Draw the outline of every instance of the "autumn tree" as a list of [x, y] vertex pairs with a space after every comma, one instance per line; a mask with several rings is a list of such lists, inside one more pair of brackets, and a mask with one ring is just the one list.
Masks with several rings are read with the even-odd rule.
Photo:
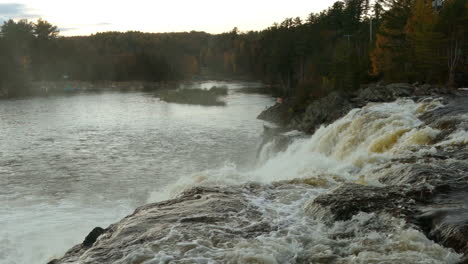
[[34, 28], [34, 24], [26, 20], [21, 20], [17, 22], [11, 19], [4, 22], [1, 28], [1, 34], [6, 46], [4, 47], [9, 50], [11, 55], [15, 57], [15, 59], [22, 62], [24, 67], [27, 67], [27, 62], [29, 59], [29, 55], [31, 44], [34, 38], [33, 32]]
[[33, 24], [33, 33], [35, 37], [32, 46], [31, 55], [32, 61], [33, 75], [36, 80], [56, 79], [64, 73], [55, 65], [57, 60], [56, 51], [55, 53], [57, 43], [55, 41], [59, 33], [59, 31], [57, 27], [42, 19], [38, 19], [36, 23]]
[[438, 20], [438, 15], [432, 7], [432, 1], [428, 0], [415, 0], [412, 6], [410, 16], [405, 27], [405, 32], [410, 44], [409, 55], [407, 61], [412, 62], [410, 70], [415, 76], [411, 79], [416, 80], [421, 80], [427, 82], [437, 80], [441, 63], [441, 57], [440, 46], [442, 38], [442, 34], [436, 31], [436, 27]]
[[27, 83], [30, 78], [29, 74], [29, 70], [31, 62], [30, 51], [32, 42], [34, 38], [33, 31], [33, 24], [26, 20], [15, 21], [11, 19], [4, 22], [1, 27], [2, 45], [0, 73], [3, 77], [0, 85], [4, 87], [10, 95], [19, 95], [28, 93], [28, 87]]
[[39, 18], [35, 24], [34, 22], [34, 27], [33, 32], [36, 38], [40, 40], [48, 40], [56, 38], [59, 33], [57, 26], [55, 26], [44, 20], [40, 19]]
[[407, 81], [407, 76], [406, 72], [408, 69], [408, 65], [407, 61], [410, 49], [410, 44], [406, 36], [405, 27], [410, 16], [411, 12], [411, 0], [397, 0], [393, 1], [378, 1], [381, 5], [390, 9], [382, 15], [382, 20], [376, 36], [375, 46], [370, 55], [372, 64], [372, 73], [377, 76], [382, 76], [385, 80], [402, 81]]
[[439, 29], [444, 34], [444, 38], [442, 51], [445, 56], [448, 74], [447, 83], [449, 87], [453, 87], [455, 84], [455, 74], [462, 61], [462, 57], [468, 50], [468, 3], [464, 0], [446, 0], [440, 14]]
[[346, 0], [345, 3], [346, 4], [345, 13], [347, 17], [346, 22], [347, 22], [345, 26], [346, 27], [350, 30], [355, 30], [359, 27], [360, 23], [364, 18], [367, 14], [369, 10], [369, 0]]

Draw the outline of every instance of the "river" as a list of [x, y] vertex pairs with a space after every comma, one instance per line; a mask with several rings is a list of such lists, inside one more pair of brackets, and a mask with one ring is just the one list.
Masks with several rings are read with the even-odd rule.
[[186, 175], [216, 168], [247, 168], [251, 166], [259, 146], [263, 122], [255, 119], [257, 115], [274, 101], [271, 97], [265, 95], [241, 93], [238, 89], [259, 86], [254, 83], [230, 82], [203, 82], [185, 86], [185, 88], [209, 88], [213, 86], [226, 86], [229, 90], [225, 106], [208, 107], [165, 103], [148, 93], [136, 92], [123, 93], [117, 92], [88, 93], [63, 96], [4, 100], [0, 102], [0, 227], [0, 264], [44, 263], [63, 254], [70, 247], [81, 242], [88, 232], [96, 226], [106, 226], [132, 212], [134, 208], [148, 202], [167, 198], [170, 192], [167, 187]]

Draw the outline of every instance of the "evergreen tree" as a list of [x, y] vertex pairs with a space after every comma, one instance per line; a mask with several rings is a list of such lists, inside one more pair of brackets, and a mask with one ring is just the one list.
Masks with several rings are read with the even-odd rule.
[[409, 67], [408, 66], [407, 59], [409, 55], [410, 45], [406, 37], [405, 27], [411, 11], [411, 0], [396, 0], [391, 2], [381, 1], [382, 6], [386, 6], [390, 9], [382, 15], [382, 20], [377, 33], [375, 47], [371, 53], [372, 71], [373, 75], [382, 76], [385, 80], [406, 81], [408, 77], [406, 73]]
[[440, 14], [440, 18], [438, 26], [439, 30], [444, 33], [444, 38], [442, 51], [445, 56], [445, 59], [448, 73], [447, 84], [451, 87], [455, 85], [455, 75], [457, 68], [461, 66], [464, 55], [465, 59], [466, 59], [468, 48], [468, 3], [464, 0], [446, 0]]
[[408, 20], [405, 28], [405, 32], [410, 43], [411, 50], [407, 59], [408, 61], [412, 62], [410, 70], [414, 75], [413, 80], [422, 80], [428, 82], [438, 79], [438, 69], [440, 69], [441, 61], [440, 46], [442, 38], [442, 34], [436, 31], [436, 26], [438, 19], [436, 12], [432, 7], [432, 2], [428, 0], [415, 0], [411, 9], [411, 14]]

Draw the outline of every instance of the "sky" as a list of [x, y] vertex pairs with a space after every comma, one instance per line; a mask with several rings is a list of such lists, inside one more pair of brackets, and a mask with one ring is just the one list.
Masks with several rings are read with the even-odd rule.
[[133, 30], [147, 32], [160, 32], [205, 31], [211, 33], [220, 33], [229, 31], [236, 27], [241, 31], [260, 30], [269, 27], [275, 22], [280, 22], [288, 17], [300, 17], [304, 19], [312, 12], [319, 12], [331, 6], [336, 0], [234, 0], [230, 1], [216, 0], [82, 0], [0, 0], [0, 22], [9, 18], [18, 19], [28, 19], [34, 21], [38, 18], [42, 18], [59, 27], [61, 36], [86, 35], [107, 31], [124, 31]]

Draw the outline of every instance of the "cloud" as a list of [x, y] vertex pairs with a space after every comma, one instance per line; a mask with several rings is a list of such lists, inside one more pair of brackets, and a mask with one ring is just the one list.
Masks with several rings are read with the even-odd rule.
[[10, 19], [30, 19], [37, 18], [40, 16], [36, 14], [35, 14], [31, 12], [32, 10], [25, 5], [24, 4], [14, 3], [7, 3], [1, 4], [0, 2], [0, 21], [4, 21]]
[[114, 25], [111, 23], [103, 22], [101, 23], [80, 24], [70, 24], [66, 26], [62, 27], [59, 27], [59, 30], [63, 36], [70, 36], [85, 35], [89, 34], [90, 29], [94, 32], [105, 31], [105, 28]]
[[92, 25], [95, 26], [108, 26], [113, 25], [111, 23], [103, 22], [104, 23], [99, 23]]
[[101, 27], [113, 25], [111, 23], [103, 22], [103, 23], [85, 24], [76, 24], [68, 25], [71, 27], [59, 27], [60, 31], [68, 31], [77, 30], [88, 27]]
[[61, 27], [59, 28], [58, 28], [60, 32], [74, 31], [80, 29], [76, 27]]

